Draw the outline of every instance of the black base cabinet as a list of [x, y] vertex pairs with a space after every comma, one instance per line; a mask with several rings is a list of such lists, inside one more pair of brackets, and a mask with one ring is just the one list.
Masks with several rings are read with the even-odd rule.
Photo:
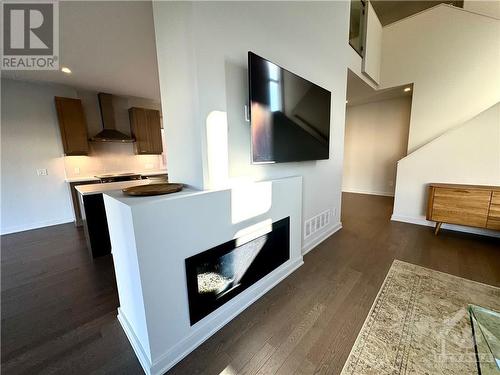
[[111, 246], [107, 220], [103, 198], [103, 194], [91, 194], [81, 196], [83, 200], [82, 216], [87, 244], [93, 258], [111, 254]]

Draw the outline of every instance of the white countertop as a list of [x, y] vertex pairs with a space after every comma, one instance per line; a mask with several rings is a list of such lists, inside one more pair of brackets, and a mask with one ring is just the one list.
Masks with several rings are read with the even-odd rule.
[[[143, 176], [152, 176], [156, 175], [167, 174], [167, 170], [147, 170], [145, 171], [138, 171], [140, 172], [132, 171], [108, 172], [104, 172], [102, 173], [109, 174], [133, 173], [139, 174]], [[99, 179], [94, 176], [73, 176], [75, 177], [66, 178], [65, 181], [69, 183], [73, 182], [94, 181], [99, 181]]]
[[105, 194], [109, 196], [130, 207], [142, 204], [147, 204], [154, 203], [165, 200], [176, 199], [193, 195], [204, 194], [209, 193], [209, 190], [200, 190], [194, 189], [188, 186], [184, 186], [183, 190], [179, 192], [167, 194], [148, 196], [140, 197], [142, 196], [133, 196], [125, 195], [121, 190], [107, 191]]
[[84, 185], [79, 185], [74, 188], [82, 195], [99, 194], [106, 192], [117, 190], [121, 190], [128, 187], [135, 186], [143, 185], [147, 185], [153, 182], [153, 181], [146, 179], [141, 180], [136, 180], [115, 182], [107, 183], [103, 183]]
[[99, 181], [99, 179], [93, 176], [83, 176], [79, 177], [75, 177], [67, 178], [64, 180], [69, 183], [74, 182], [94, 181]]

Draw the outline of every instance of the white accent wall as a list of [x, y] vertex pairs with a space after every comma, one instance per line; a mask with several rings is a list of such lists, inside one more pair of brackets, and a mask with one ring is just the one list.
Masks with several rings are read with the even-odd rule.
[[[1, 234], [14, 232], [73, 221], [74, 217], [69, 190], [65, 180], [65, 170], [63, 158], [63, 150], [53, 96], [76, 97], [76, 91], [66, 86], [45, 84], [41, 85], [18, 81], [2, 79], [1, 96], [2, 103], [1, 122]], [[47, 169], [48, 175], [38, 177], [36, 169]]]
[[427, 197], [426, 190], [426, 185], [433, 182], [493, 185], [500, 185], [500, 104], [496, 104], [464, 124], [450, 131], [419, 149], [399, 162], [397, 173], [397, 184], [393, 216], [394, 220], [426, 224], [425, 215]]
[[[349, 62], [348, 39], [349, 2], [176, 2], [153, 2], [162, 104], [164, 110], [167, 139], [169, 175], [173, 179], [200, 187], [208, 186], [207, 166], [206, 119], [214, 111], [225, 112], [227, 117], [228, 145], [220, 143], [219, 147], [228, 147], [230, 178], [260, 180], [296, 175], [303, 175], [303, 221], [329, 208], [336, 210], [331, 224], [319, 236], [340, 227], [340, 207], [347, 66]], [[269, 165], [252, 165], [250, 149], [250, 124], [245, 121], [244, 107], [248, 102], [247, 51], [252, 51], [331, 91], [332, 105], [329, 160]]]
[[406, 156], [411, 106], [411, 97], [401, 97], [393, 99], [385, 100], [347, 107], [346, 116], [344, 162], [343, 191], [370, 194], [394, 196], [397, 161]]
[[381, 87], [390, 87], [414, 82], [414, 87], [408, 150], [412, 152], [452, 128], [461, 124], [500, 101], [500, 21], [492, 18], [447, 5], [440, 5], [413, 16], [394, 23], [383, 28], [381, 79]]

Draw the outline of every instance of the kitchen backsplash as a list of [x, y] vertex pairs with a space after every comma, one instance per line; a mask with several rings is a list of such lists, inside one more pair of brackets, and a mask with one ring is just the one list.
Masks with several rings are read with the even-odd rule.
[[74, 178], [92, 176], [98, 174], [120, 172], [144, 172], [148, 170], [155, 170], [166, 169], [163, 159], [163, 155], [134, 155], [133, 143], [109, 143], [90, 143], [91, 153], [87, 156], [68, 156], [64, 157], [66, 178]]

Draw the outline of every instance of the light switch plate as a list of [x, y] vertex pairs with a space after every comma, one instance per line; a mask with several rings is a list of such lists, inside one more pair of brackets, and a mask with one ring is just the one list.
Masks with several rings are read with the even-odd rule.
[[43, 168], [42, 169], [38, 169], [36, 170], [37, 174], [37, 176], [47, 176], [48, 174], [48, 173], [47, 169]]

